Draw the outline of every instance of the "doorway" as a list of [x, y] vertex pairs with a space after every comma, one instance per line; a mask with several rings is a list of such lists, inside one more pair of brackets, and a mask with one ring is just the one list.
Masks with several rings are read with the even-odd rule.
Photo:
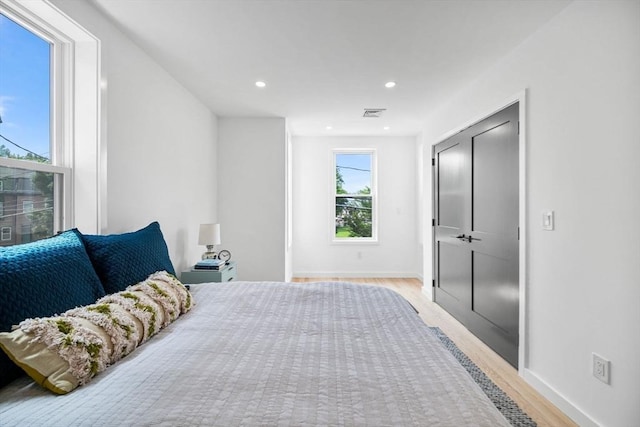
[[434, 146], [434, 300], [517, 369], [518, 364], [519, 318], [519, 103], [515, 103]]

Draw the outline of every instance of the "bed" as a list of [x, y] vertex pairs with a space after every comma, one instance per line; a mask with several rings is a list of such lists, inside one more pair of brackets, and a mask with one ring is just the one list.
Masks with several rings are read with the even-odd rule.
[[89, 383], [63, 396], [57, 396], [25, 377], [15, 381], [0, 391], [0, 424], [4, 426], [136, 425], [163, 426], [313, 426], [317, 425], [380, 426], [505, 426], [509, 424], [463, 368], [443, 346], [416, 313], [412, 306], [398, 294], [385, 288], [336, 282], [310, 283], [232, 282], [191, 285], [194, 307], [126, 357], [99, 374]]
[[177, 278], [158, 222], [137, 231], [111, 235], [86, 235], [74, 229], [40, 241], [0, 248], [0, 426], [478, 426], [507, 426], [507, 417], [515, 426], [510, 411], [496, 410], [494, 393], [484, 390], [486, 381], [472, 377], [441, 342], [406, 300], [387, 288], [336, 282], [308, 283], [240, 282], [193, 284], [189, 292]]

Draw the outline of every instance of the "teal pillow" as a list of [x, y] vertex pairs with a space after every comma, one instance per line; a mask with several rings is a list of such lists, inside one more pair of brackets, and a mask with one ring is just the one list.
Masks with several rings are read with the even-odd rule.
[[[27, 318], [44, 317], [64, 312], [74, 307], [90, 304], [106, 294], [86, 252], [77, 230], [70, 230], [53, 237], [26, 244], [0, 247], [0, 332], [10, 331], [12, 326]], [[6, 384], [21, 374], [20, 368], [13, 364], [4, 353], [0, 352], [0, 386]]]
[[158, 271], [166, 271], [175, 276], [175, 271], [169, 257], [167, 246], [158, 222], [154, 222], [143, 229], [129, 233], [106, 235], [82, 235], [82, 239], [94, 267], [107, 294], [119, 292], [124, 290], [131, 285], [145, 280], [149, 275]]

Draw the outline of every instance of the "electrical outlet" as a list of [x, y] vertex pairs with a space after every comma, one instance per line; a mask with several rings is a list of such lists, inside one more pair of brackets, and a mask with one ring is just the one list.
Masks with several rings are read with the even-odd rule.
[[610, 382], [610, 361], [592, 352], [592, 373], [594, 377], [607, 384], [611, 383]]

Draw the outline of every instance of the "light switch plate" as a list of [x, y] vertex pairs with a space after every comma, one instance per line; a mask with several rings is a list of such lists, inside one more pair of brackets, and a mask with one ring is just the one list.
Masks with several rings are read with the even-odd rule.
[[542, 229], [545, 230], [550, 231], [554, 230], [554, 211], [544, 211], [542, 215]]

